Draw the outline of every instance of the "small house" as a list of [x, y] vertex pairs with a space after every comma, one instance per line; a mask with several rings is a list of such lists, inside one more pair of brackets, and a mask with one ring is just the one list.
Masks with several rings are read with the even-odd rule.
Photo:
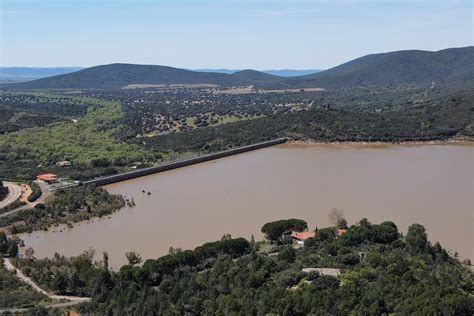
[[49, 173], [47, 174], [42, 174], [37, 176], [37, 180], [39, 180], [50, 184], [51, 183], [59, 181], [57, 175]]
[[292, 232], [290, 236], [295, 244], [303, 245], [305, 240], [309, 238], [315, 237], [315, 232]]

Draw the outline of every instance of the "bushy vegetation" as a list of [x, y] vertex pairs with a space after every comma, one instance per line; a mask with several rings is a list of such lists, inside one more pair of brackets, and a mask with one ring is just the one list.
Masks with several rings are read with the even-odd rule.
[[373, 142], [377, 141], [384, 142], [420, 141], [452, 138], [457, 135], [473, 136], [474, 132], [472, 128], [474, 120], [474, 94], [462, 93], [444, 97], [431, 106], [417, 106], [395, 111], [383, 111], [379, 113], [352, 111], [346, 109], [334, 110], [316, 109], [237, 122], [214, 127], [203, 128], [190, 131], [165, 135], [147, 139], [146, 145], [156, 150], [191, 151], [215, 151], [281, 137], [287, 137], [293, 140], [307, 140], [323, 142], [355, 142], [360, 141]]
[[[74, 178], [87, 178], [114, 173], [120, 168], [136, 161], [154, 160], [157, 154], [151, 152], [147, 152], [136, 145], [126, 143], [117, 139], [116, 135], [121, 129], [122, 110], [119, 104], [111, 102], [104, 102], [82, 98], [86, 102], [94, 102], [98, 107], [76, 122], [68, 122], [56, 123], [47, 127], [39, 127], [28, 129], [24, 129], [18, 132], [0, 135], [0, 177], [13, 179], [32, 180], [40, 173], [49, 172], [54, 172]], [[70, 160], [73, 166], [66, 168], [55, 167], [56, 162], [66, 160]], [[107, 161], [107, 166], [96, 167], [93, 162], [99, 159]]]
[[90, 102], [84, 102], [82, 98], [55, 95], [50, 93], [22, 93], [0, 92], [0, 111], [2, 114], [0, 117], [0, 133], [10, 132], [37, 126], [44, 126], [56, 122], [69, 120], [78, 118], [86, 114], [88, 110], [95, 108], [97, 104]]
[[[123, 266], [118, 272], [108, 268], [108, 255], [104, 252], [102, 261], [94, 261], [94, 250], [89, 250], [76, 257], [67, 258], [57, 254], [51, 259], [35, 259], [33, 250], [27, 249], [23, 258], [14, 260], [14, 264], [41, 286], [56, 293], [71, 295], [92, 296], [92, 301], [79, 306], [80, 312], [102, 314], [145, 314], [149, 315], [166, 314], [243, 314], [262, 315], [266, 314], [299, 315], [315, 314], [322, 315], [345, 314], [426, 314], [471, 315], [474, 311], [474, 275], [456, 259], [449, 256], [439, 243], [431, 244], [422, 225], [414, 224], [409, 227], [406, 236], [402, 236], [393, 222], [371, 223], [366, 218], [349, 227], [346, 233], [338, 237], [335, 232], [336, 227], [319, 228], [314, 238], [306, 239], [304, 247], [295, 247], [287, 243], [268, 245], [263, 242], [248, 241], [242, 238], [233, 239], [226, 234], [222, 240], [205, 244], [192, 250], [171, 249], [170, 254], [156, 259], [149, 259], [141, 267], [136, 265], [139, 261]], [[269, 223], [263, 226], [269, 228], [286, 222], [300, 230], [306, 229], [305, 221], [293, 219]], [[326, 270], [339, 271], [335, 275]], [[268, 255], [268, 247], [273, 248]]]
[[27, 199], [29, 202], [33, 202], [37, 200], [42, 194], [42, 191], [40, 187], [36, 182], [30, 181], [29, 185], [32, 190], [31, 194], [29, 195]]
[[[94, 287], [100, 287], [101, 283], [97, 283], [102, 270], [109, 268], [105, 266], [108, 263], [103, 261], [94, 261], [95, 250], [90, 249], [77, 256], [67, 258], [56, 253], [53, 258], [37, 259], [34, 256], [34, 251], [27, 256], [20, 258], [14, 260], [14, 264], [24, 273], [43, 288], [62, 295], [85, 296], [90, 296]], [[107, 260], [106, 252], [103, 257]]]
[[8, 187], [7, 187], [3, 185], [3, 181], [0, 180], [0, 201], [4, 199], [8, 194], [9, 190]]
[[19, 240], [16, 238], [8, 238], [4, 232], [0, 230], [0, 258], [2, 258], [2, 256], [15, 257], [18, 255], [19, 247]]
[[30, 286], [22, 282], [14, 275], [13, 275], [3, 267], [3, 260], [0, 263], [0, 309], [7, 308], [13, 308], [30, 307], [38, 303], [46, 298], [46, 296], [33, 290]]
[[[226, 237], [220, 241], [206, 244], [191, 251], [174, 251], [169, 255], [153, 260], [147, 260], [143, 266], [124, 265], [117, 273], [108, 269], [106, 255], [101, 263], [92, 263], [90, 252], [68, 260], [58, 255], [51, 259], [20, 259], [17, 264], [41, 284], [56, 292], [88, 294], [92, 295], [93, 301], [80, 306], [80, 311], [104, 314], [215, 314], [219, 315], [238, 314], [262, 315], [267, 314], [298, 315], [315, 314], [322, 315], [345, 314], [426, 314], [471, 315], [474, 311], [474, 275], [453, 258], [437, 243], [433, 245], [429, 242], [423, 226], [418, 224], [411, 225], [406, 236], [401, 235], [393, 222], [374, 224], [364, 219], [355, 225], [350, 226], [345, 234], [339, 237], [323, 231], [335, 231], [334, 227], [319, 229], [315, 237], [307, 240], [303, 248], [295, 248], [287, 244], [273, 245], [272, 255], [258, 249], [264, 244]], [[330, 268], [339, 270], [339, 275], [332, 275], [323, 271]]]
[[119, 195], [113, 195], [109, 193], [104, 189], [93, 185], [79, 186], [65, 190], [57, 190], [52, 197], [48, 199], [45, 203], [36, 205], [34, 209], [30, 209], [22, 210], [13, 214], [0, 218], [0, 227], [6, 227], [12, 234], [37, 230], [46, 230], [52, 225], [63, 224], [67, 224], [71, 225], [76, 222], [87, 220], [94, 217], [101, 217], [112, 213], [122, 208], [125, 204], [124, 198]]

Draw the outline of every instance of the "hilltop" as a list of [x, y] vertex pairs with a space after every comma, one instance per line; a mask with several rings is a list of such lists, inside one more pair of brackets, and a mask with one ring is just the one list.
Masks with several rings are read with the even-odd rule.
[[183, 84], [206, 84], [224, 86], [230, 86], [251, 85], [263, 81], [272, 81], [281, 77], [266, 74], [253, 70], [251, 75], [245, 71], [232, 74], [191, 71], [172, 67], [156, 65], [114, 64], [109, 64], [88, 68], [72, 73], [44, 78], [28, 82], [17, 84], [13, 87], [24, 89], [119, 89], [132, 84], [151, 84], [160, 85]]
[[402, 84], [410, 83], [415, 84], [425, 83], [446, 84], [472, 82], [474, 78], [474, 46], [469, 47], [444, 49], [436, 52], [416, 50], [410, 50], [368, 55], [356, 59], [325, 71], [285, 81], [288, 85], [297, 86], [316, 86], [326, 88], [333, 88], [375, 85]]

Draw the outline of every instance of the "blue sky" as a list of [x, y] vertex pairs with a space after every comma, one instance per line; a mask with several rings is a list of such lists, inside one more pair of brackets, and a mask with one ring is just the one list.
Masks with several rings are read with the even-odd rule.
[[91, 0], [87, 1], [65, 0], [0, 0], [0, 18], [1, 35], [0, 66], [89, 66], [118, 62], [167, 65], [186, 68], [279, 69], [283, 68], [304, 69], [325, 69], [366, 54], [408, 49], [438, 50], [443, 48], [473, 45], [473, 1], [437, 0], [366, 0], [287, 0], [186, 0], [155, 0]]

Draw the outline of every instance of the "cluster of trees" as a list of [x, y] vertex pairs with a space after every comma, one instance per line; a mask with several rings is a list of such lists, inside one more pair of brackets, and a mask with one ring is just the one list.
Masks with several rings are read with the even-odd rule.
[[79, 186], [65, 190], [57, 190], [52, 198], [47, 200], [44, 204], [37, 204], [34, 209], [22, 210], [11, 215], [0, 218], [0, 227], [6, 228], [13, 234], [24, 232], [30, 232], [36, 230], [47, 230], [51, 225], [62, 224], [69, 224], [90, 219], [94, 217], [101, 217], [112, 213], [122, 208], [125, 204], [124, 198], [120, 195], [112, 195], [102, 188], [94, 185], [87, 185], [85, 186]]
[[40, 302], [46, 298], [46, 296], [36, 291], [28, 285], [22, 282], [14, 275], [6, 269], [3, 265], [3, 260], [0, 260], [0, 309], [9, 308], [15, 308], [30, 307]]
[[29, 185], [32, 190], [32, 193], [28, 196], [27, 200], [30, 202], [34, 202], [35, 201], [42, 195], [42, 191], [40, 187], [36, 182], [30, 181]]
[[413, 141], [422, 141], [451, 138], [456, 135], [474, 136], [474, 132], [471, 127], [472, 123], [472, 110], [474, 102], [474, 93], [451, 96], [444, 98], [440, 104], [376, 113], [345, 110], [327, 110], [317, 109], [236, 122], [213, 127], [197, 129], [191, 131], [164, 135], [147, 139], [146, 146], [158, 150], [171, 150], [179, 152], [196, 151], [205, 151], [210, 152], [253, 143], [279, 137], [285, 137], [296, 140], [310, 140], [326, 142], [345, 141], [390, 142]]
[[18, 255], [19, 247], [19, 240], [16, 238], [8, 238], [6, 234], [2, 231], [0, 231], [0, 259], [2, 256], [15, 257]]
[[9, 190], [8, 187], [7, 187], [3, 185], [3, 181], [0, 180], [0, 201], [4, 199], [8, 194]]
[[[15, 264], [42, 286], [58, 293], [92, 296], [92, 301], [79, 306], [79, 311], [85, 313], [112, 314], [270, 314], [297, 315], [316, 314], [321, 315], [344, 314], [432, 314], [471, 315], [474, 311], [473, 287], [474, 275], [441, 247], [439, 243], [431, 244], [422, 225], [412, 224], [404, 237], [392, 221], [374, 225], [365, 218], [348, 228], [346, 234], [336, 238], [335, 226], [319, 229], [315, 237], [307, 240], [303, 248], [295, 248], [286, 244], [273, 244], [272, 255], [268, 255], [265, 244], [250, 242], [242, 238], [233, 239], [228, 235], [219, 241], [205, 244], [192, 250], [173, 249], [170, 254], [154, 260], [148, 260], [140, 267], [137, 253], [129, 252], [130, 264], [123, 266], [118, 272], [108, 269], [108, 257], [105, 252], [102, 261], [93, 261], [93, 250], [71, 259], [56, 255], [51, 259], [35, 259], [32, 252], [23, 258], [16, 260]], [[339, 269], [340, 276], [332, 276], [313, 271], [308, 272], [303, 268], [328, 268]], [[301, 220], [290, 220], [297, 229], [305, 229], [305, 222]], [[266, 224], [266, 229], [281, 226], [284, 220]]]
[[0, 133], [11, 132], [26, 128], [38, 126], [44, 126], [56, 122], [80, 117], [86, 114], [88, 109], [96, 105], [74, 97], [60, 96], [47, 93], [20, 93], [2, 92], [0, 95], [0, 112], [3, 114], [0, 118]]
[[292, 231], [299, 232], [305, 231], [308, 227], [307, 223], [303, 220], [299, 219], [290, 219], [286, 220], [280, 220], [267, 223], [262, 226], [261, 231], [270, 242], [275, 243], [280, 243], [285, 240]]
[[134, 137], [138, 134], [142, 135], [153, 132], [158, 133], [165, 133], [190, 130], [197, 127], [205, 127], [224, 123], [229, 120], [239, 120], [282, 113], [288, 113], [295, 109], [308, 109], [315, 100], [321, 98], [321, 92], [248, 94], [234, 94], [220, 93], [208, 88], [167, 89], [159, 93], [134, 89], [126, 90], [90, 92], [86, 95], [105, 100], [120, 100], [125, 108], [125, 125], [127, 129], [122, 136], [126, 137]]
[[119, 100], [123, 104], [126, 115], [124, 119], [126, 127], [121, 135], [125, 138], [133, 138], [138, 135], [157, 134], [166, 134], [171, 132], [188, 131], [198, 127], [202, 128], [235, 121], [287, 113], [315, 108], [326, 109], [346, 109], [359, 112], [394, 111], [415, 107], [432, 105], [447, 94], [446, 90], [434, 90], [427, 92], [427, 87], [423, 86], [401, 84], [395, 85], [346, 88], [332, 91], [318, 92], [310, 91], [286, 93], [223, 93], [207, 88], [189, 88], [154, 91], [138, 90], [96, 91], [86, 93], [86, 95], [104, 100], [113, 101]]
[[[392, 221], [374, 225], [364, 218], [358, 223], [349, 227], [346, 234], [338, 238], [330, 234], [318, 234], [306, 242], [305, 247], [296, 249], [284, 244], [275, 244], [272, 256], [260, 249], [261, 244], [239, 239], [226, 238], [217, 242], [207, 244], [192, 251], [174, 251], [169, 255], [153, 260], [147, 260], [143, 266], [126, 265], [116, 272], [107, 270], [104, 265], [96, 267], [95, 277], [92, 284], [102, 283], [90, 291], [93, 297], [92, 302], [80, 305], [80, 311], [86, 313], [115, 314], [270, 314], [297, 315], [316, 314], [320, 315], [343, 314], [433, 314], [472, 315], [474, 308], [473, 289], [474, 275], [448, 254], [438, 243], [431, 246], [423, 226], [416, 224], [410, 226], [404, 237]], [[341, 275], [336, 277], [314, 272], [305, 272], [302, 268], [340, 268]], [[335, 226], [318, 230], [335, 231]]]
[[38, 284], [45, 289], [62, 295], [85, 296], [90, 296], [96, 287], [100, 287], [99, 281], [100, 275], [103, 271], [108, 269], [108, 257], [107, 253], [103, 253], [103, 261], [98, 261], [94, 260], [95, 252], [92, 248], [77, 256], [68, 258], [55, 253], [53, 258], [36, 259], [34, 255], [34, 251], [29, 247], [25, 252], [25, 256], [13, 260], [13, 263]]
[[[117, 135], [121, 129], [121, 122], [123, 113], [119, 104], [111, 102], [106, 102], [95, 100], [95, 107], [75, 123], [71, 122], [62, 122], [44, 127], [38, 127], [31, 129], [24, 133], [12, 133], [0, 135], [0, 178], [27, 180], [34, 180], [37, 174], [51, 172], [70, 177], [79, 180], [118, 172], [136, 161], [144, 162], [157, 160], [158, 153], [144, 150], [140, 146], [127, 143], [118, 139]], [[67, 168], [56, 167], [56, 161], [67, 160], [72, 161], [72, 166]], [[97, 166], [96, 161], [107, 160], [107, 167], [102, 164]], [[85, 102], [93, 102], [89, 98], [77, 97]]]

